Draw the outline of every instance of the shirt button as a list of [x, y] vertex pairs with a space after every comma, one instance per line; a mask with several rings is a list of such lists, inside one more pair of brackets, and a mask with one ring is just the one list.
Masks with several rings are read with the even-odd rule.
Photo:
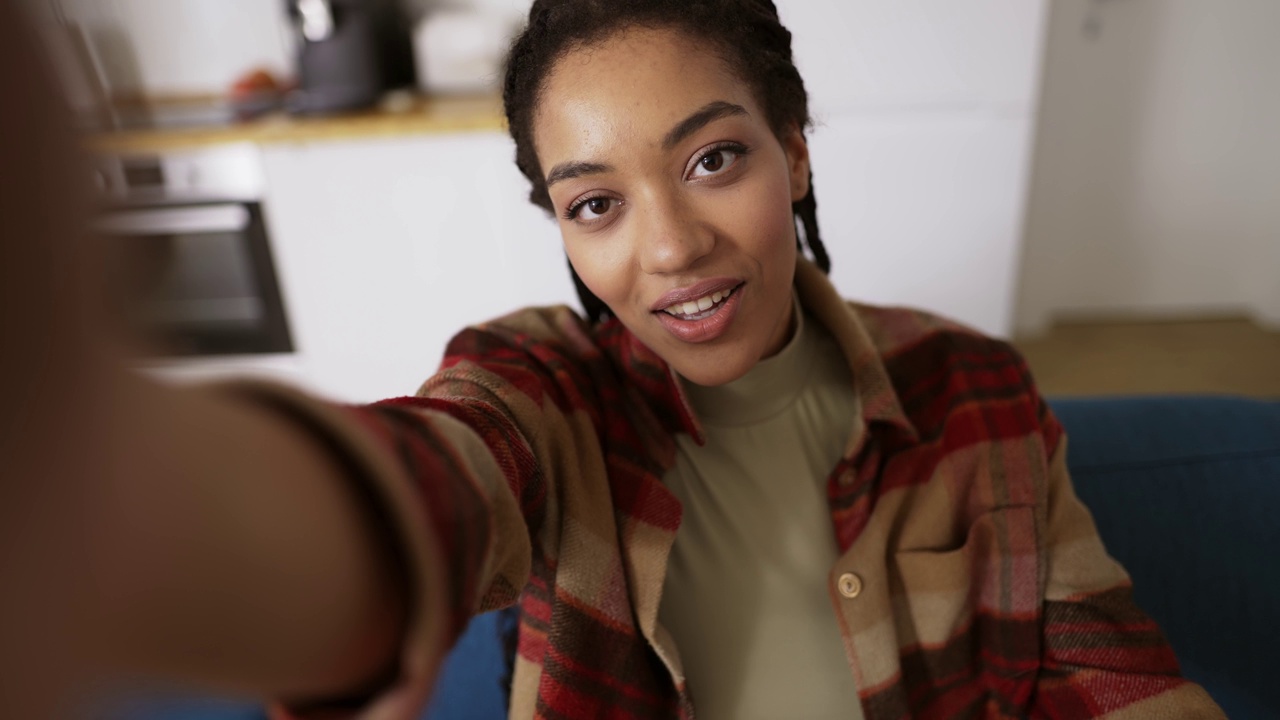
[[838, 578], [837, 583], [838, 590], [845, 598], [852, 599], [856, 598], [861, 592], [863, 588], [863, 584], [861, 578], [857, 575], [853, 573], [844, 573]]
[[841, 487], [848, 487], [852, 485], [856, 479], [856, 474], [853, 468], [850, 467], [843, 470], [838, 477], [838, 482]]

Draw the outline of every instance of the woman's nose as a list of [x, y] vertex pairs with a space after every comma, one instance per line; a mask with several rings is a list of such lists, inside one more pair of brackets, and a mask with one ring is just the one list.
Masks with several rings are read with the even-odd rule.
[[676, 199], [650, 203], [644, 214], [645, 218], [640, 229], [639, 242], [640, 268], [648, 274], [666, 274], [686, 271], [700, 259], [710, 254], [715, 244], [715, 234], [708, 225], [700, 221], [694, 212]]

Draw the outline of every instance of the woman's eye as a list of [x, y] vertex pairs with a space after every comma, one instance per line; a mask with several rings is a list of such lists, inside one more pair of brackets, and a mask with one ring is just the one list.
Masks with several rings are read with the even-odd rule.
[[605, 197], [594, 197], [585, 200], [579, 203], [572, 208], [570, 212], [570, 219], [577, 219], [587, 221], [596, 220], [611, 210], [616, 201], [611, 198]]
[[705, 177], [716, 174], [733, 165], [737, 160], [740, 154], [736, 149], [726, 148], [721, 148], [708, 153], [700, 158], [695, 165], [691, 173], [692, 177]]

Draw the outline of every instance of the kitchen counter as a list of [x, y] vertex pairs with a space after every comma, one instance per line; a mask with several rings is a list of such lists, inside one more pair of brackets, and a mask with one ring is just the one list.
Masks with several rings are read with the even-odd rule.
[[281, 112], [270, 114], [254, 120], [224, 124], [98, 132], [89, 134], [88, 147], [95, 152], [118, 154], [140, 154], [187, 149], [226, 143], [278, 144], [396, 136], [504, 130], [505, 124], [500, 96], [495, 95], [440, 97], [406, 96], [377, 108], [350, 114], [319, 117], [296, 117]]

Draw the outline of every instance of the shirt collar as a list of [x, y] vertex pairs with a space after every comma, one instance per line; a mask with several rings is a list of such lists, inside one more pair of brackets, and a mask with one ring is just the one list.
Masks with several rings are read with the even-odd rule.
[[854, 305], [842, 299], [825, 273], [807, 259], [799, 258], [796, 270], [796, 287], [802, 304], [821, 325], [827, 329], [841, 349], [848, 363], [853, 377], [854, 389], [860, 400], [863, 420], [869, 431], [884, 427], [892, 428], [914, 441], [919, 440], [916, 428], [905, 413], [877, 345], [862, 322]]
[[[835, 340], [849, 364], [856, 393], [860, 401], [862, 427], [854, 429], [846, 454], [851, 454], [861, 438], [887, 428], [898, 431], [912, 440], [918, 440], [918, 433], [904, 411], [876, 345], [858, 316], [856, 308], [841, 298], [827, 276], [809, 260], [801, 257], [796, 261], [795, 286], [800, 304]], [[705, 436], [677, 375], [658, 355], [635, 337], [615, 318], [600, 326], [597, 332], [601, 345], [618, 366], [625, 378], [647, 397], [659, 420], [670, 433], [686, 432], [700, 445], [705, 444]]]

